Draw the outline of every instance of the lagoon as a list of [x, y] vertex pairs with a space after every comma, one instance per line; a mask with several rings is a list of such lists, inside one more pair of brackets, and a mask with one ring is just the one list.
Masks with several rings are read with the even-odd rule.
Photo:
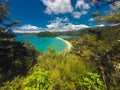
[[38, 51], [43, 52], [48, 52], [48, 47], [52, 47], [57, 51], [55, 52], [60, 52], [64, 51], [67, 46], [68, 45], [64, 42], [60, 40], [55, 37], [37, 37], [36, 35], [28, 34], [19, 34], [21, 35], [17, 35], [15, 39], [18, 41], [24, 42], [28, 42], [33, 45], [37, 50], [38, 48]]

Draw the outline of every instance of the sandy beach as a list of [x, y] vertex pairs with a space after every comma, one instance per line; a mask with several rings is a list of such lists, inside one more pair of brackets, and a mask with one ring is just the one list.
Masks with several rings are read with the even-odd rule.
[[64, 52], [65, 54], [70, 52], [71, 48], [72, 48], [72, 44], [70, 42], [63, 39], [59, 37], [55, 37], [60, 40], [61, 40], [67, 44], [67, 47]]

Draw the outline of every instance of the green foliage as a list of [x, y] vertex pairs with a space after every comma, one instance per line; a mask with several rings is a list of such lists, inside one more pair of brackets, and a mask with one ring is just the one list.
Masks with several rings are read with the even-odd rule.
[[19, 90], [21, 87], [22, 82], [23, 78], [21, 78], [18, 76], [19, 77], [15, 77], [12, 81], [9, 81], [5, 82], [5, 86], [0, 88], [0, 90]]
[[1, 24], [3, 19], [8, 19], [9, 14], [9, 10], [7, 6], [6, 7], [6, 3], [1, 2], [4, 0], [0, 1], [0, 24]]
[[84, 34], [85, 33], [87, 33], [86, 30], [81, 30], [75, 31], [77, 30], [74, 31], [73, 29], [72, 31], [68, 31], [58, 32], [47, 32], [49, 31], [45, 32], [41, 32], [36, 35], [39, 37], [50, 37], [63, 36], [80, 36]]
[[82, 37], [71, 40], [72, 44], [73, 44], [73, 48], [72, 52], [76, 54], [77, 56], [78, 54], [83, 61], [87, 63], [85, 63], [87, 68], [91, 70], [93, 72], [98, 72], [100, 74], [105, 85], [105, 88], [109, 90], [115, 90], [120, 88], [119, 85], [120, 85], [119, 81], [118, 81], [120, 77], [119, 76], [118, 70], [120, 70], [119, 66], [120, 60], [120, 47], [119, 49], [120, 44], [119, 39], [120, 41], [120, 37], [119, 33], [120, 29], [120, 25], [115, 25], [117, 26], [106, 27], [100, 28], [96, 28], [88, 29], [89, 34], [83, 35]]
[[14, 41], [0, 41], [0, 84], [1, 82], [4, 86], [3, 82], [10, 80], [11, 80], [15, 77], [19, 75], [21, 75], [21, 76], [26, 74], [29, 69], [36, 63], [36, 58], [38, 54], [37, 50], [35, 49], [34, 48], [34, 47], [29, 44], [26, 44]]
[[120, 0], [106, 0], [108, 1], [104, 0], [88, 0], [90, 3], [95, 4], [96, 7], [99, 8], [105, 7], [107, 5], [111, 5], [115, 8], [113, 9], [119, 9], [120, 8], [119, 1]]
[[22, 89], [27, 90], [50, 90], [50, 88], [52, 85], [52, 81], [50, 80], [50, 76], [49, 72], [41, 69], [37, 69], [39, 70], [35, 70], [32, 74], [28, 75], [24, 81], [23, 86], [24, 84], [24, 88]]
[[4, 32], [0, 31], [0, 40], [4, 40], [4, 39], [8, 40], [14, 38], [16, 35], [12, 32]]
[[82, 37], [73, 41], [72, 42], [72, 43], [74, 47], [72, 51], [74, 53], [80, 56], [81, 59], [82, 57], [82, 61], [83, 59], [85, 63], [86, 61], [87, 68], [92, 71], [96, 71], [99, 65], [97, 65], [103, 56], [106, 54], [107, 50], [111, 49], [110, 48], [110, 46], [106, 43], [100, 40], [97, 40], [96, 36], [92, 35], [89, 35], [87, 34]]
[[[96, 20], [96, 21], [102, 23], [100, 22], [104, 23], [102, 22], [107, 23], [120, 23], [120, 3], [119, 5], [120, 1], [118, 0], [88, 0], [93, 4], [94, 4], [95, 7], [99, 8], [103, 8], [103, 7], [111, 5], [112, 7], [112, 9], [111, 10], [107, 10], [107, 14], [105, 13], [106, 11], [102, 11], [102, 14], [103, 16], [100, 15], [100, 12], [94, 12], [92, 13], [95, 18], [93, 19]], [[104, 12], [105, 15], [103, 15]]]
[[[10, 15], [10, 11], [7, 5], [7, 4], [9, 0], [0, 0], [0, 41], [2, 38], [2, 40], [6, 39], [10, 39], [16, 36], [14, 34], [11, 30], [11, 27], [18, 24], [20, 22], [15, 20], [14, 22], [9, 16]], [[4, 20], [6, 20], [10, 21], [10, 24], [5, 23]]]
[[80, 87], [80, 83], [82, 79], [82, 78], [86, 73], [89, 70], [87, 70], [85, 65], [83, 61], [75, 55], [74, 54], [70, 54], [66, 56], [65, 56], [61, 54], [53, 54], [54, 52], [51, 54], [52, 53], [42, 56], [38, 57], [39, 63], [37, 66], [40, 68], [43, 68], [50, 72], [51, 79], [53, 82], [53, 89], [56, 90], [75, 90]]
[[54, 48], [52, 47], [48, 47], [48, 55], [55, 57], [57, 53], [56, 52]]
[[83, 79], [82, 87], [84, 87], [84, 89], [82, 90], [105, 90], [104, 87], [102, 80], [100, 80], [100, 75], [96, 74], [98, 73], [93, 73], [89, 72], [87, 74]]
[[94, 19], [99, 22], [112, 23], [120, 23], [120, 11], [118, 11], [118, 12], [110, 14], [106, 16], [99, 16]]
[[[87, 70], [85, 65], [83, 61], [79, 59], [76, 55], [72, 54], [66, 55], [68, 56], [63, 56], [62, 54], [58, 54], [54, 52], [51, 52], [51, 53], [40, 55], [38, 58], [38, 63], [33, 67], [32, 68], [28, 75], [23, 79], [18, 80], [16, 77], [12, 82], [11, 82], [4, 84], [8, 87], [4, 87], [2, 88], [11, 90], [13, 89], [16, 88], [26, 90], [75, 90], [80, 88], [81, 86], [82, 79], [85, 75], [88, 70]], [[15, 80], [16, 82], [18, 84], [15, 84]], [[12, 89], [10, 89], [11, 87]]]
[[95, 17], [101, 16], [99, 12], [94, 12], [91, 14]]

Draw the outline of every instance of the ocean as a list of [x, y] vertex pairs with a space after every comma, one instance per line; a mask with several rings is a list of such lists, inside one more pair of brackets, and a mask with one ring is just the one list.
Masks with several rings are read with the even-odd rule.
[[17, 35], [15, 39], [17, 40], [15, 41], [26, 42], [27, 42], [31, 44], [37, 49], [38, 49], [38, 51], [47, 53], [48, 51], [48, 47], [52, 47], [57, 51], [55, 52], [59, 52], [57, 53], [64, 51], [67, 46], [66, 43], [60, 40], [55, 37], [37, 37], [36, 35], [28, 34], [19, 34], [21, 35]]

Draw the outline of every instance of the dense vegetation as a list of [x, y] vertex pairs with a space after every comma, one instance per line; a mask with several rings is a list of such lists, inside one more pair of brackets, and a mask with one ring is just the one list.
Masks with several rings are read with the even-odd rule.
[[6, 40], [5, 41], [3, 40], [1, 41], [0, 42], [0, 81], [1, 85], [0, 86], [4, 83], [3, 82], [10, 80], [11, 80], [16, 76], [21, 75], [25, 75], [32, 65], [33, 66], [36, 62], [36, 56], [38, 55], [37, 50], [34, 49], [31, 45], [18, 42], [14, 41]]
[[63, 36], [80, 36], [88, 32], [86, 31], [88, 30], [83, 29], [85, 30], [80, 30], [76, 31], [78, 30], [72, 31], [74, 30], [69, 31], [65, 31], [59, 32], [61, 31], [55, 32], [51, 32], [47, 31], [38, 33], [37, 36], [40, 37], [50, 37]]
[[6, 39], [11, 39], [15, 37], [15, 34], [13, 32], [9, 31], [5, 32], [1, 29], [0, 32], [0, 38], [1, 40]]
[[[23, 77], [20, 79], [19, 77], [15, 78], [12, 82], [7, 82], [5, 87], [0, 88], [3, 89], [7, 89], [11, 90], [11, 88], [17, 90], [15, 89], [30, 90], [79, 90], [83, 88], [83, 90], [90, 89], [94, 89], [96, 90], [100, 89], [104, 89], [104, 85], [102, 79], [99, 77], [101, 76], [96, 73], [92, 73], [90, 70], [87, 70], [86, 66], [83, 60], [75, 55], [74, 54], [70, 54], [66, 56], [64, 56], [60, 54], [53, 53], [53, 49], [51, 49], [49, 54], [40, 55], [38, 58], [38, 62], [37, 63], [29, 73], [30, 74], [26, 76], [28, 77]], [[17, 85], [16, 83], [17, 81]]]
[[90, 70], [90, 68], [94, 71], [99, 72], [100, 76], [101, 74], [102, 79], [106, 86], [106, 89], [109, 90], [116, 90], [120, 89], [119, 85], [120, 85], [119, 81], [120, 79], [120, 73], [118, 72], [120, 69], [119, 64], [120, 66], [120, 33], [119, 35], [120, 29], [120, 25], [116, 25], [118, 26], [107, 27], [100, 29], [102, 28], [97, 28], [95, 29], [93, 28], [89, 30], [89, 34], [84, 35], [80, 38], [71, 40], [72, 43], [74, 47], [73, 48], [72, 52], [79, 56], [79, 57], [83, 58]]
[[106, 42], [110, 44], [111, 44], [116, 41], [120, 39], [120, 32], [119, 34], [120, 30], [120, 24], [118, 25], [113, 26], [99, 27], [93, 28], [89, 28], [87, 32], [89, 33], [87, 34], [94, 35], [96, 36], [98, 40], [101, 40]]

